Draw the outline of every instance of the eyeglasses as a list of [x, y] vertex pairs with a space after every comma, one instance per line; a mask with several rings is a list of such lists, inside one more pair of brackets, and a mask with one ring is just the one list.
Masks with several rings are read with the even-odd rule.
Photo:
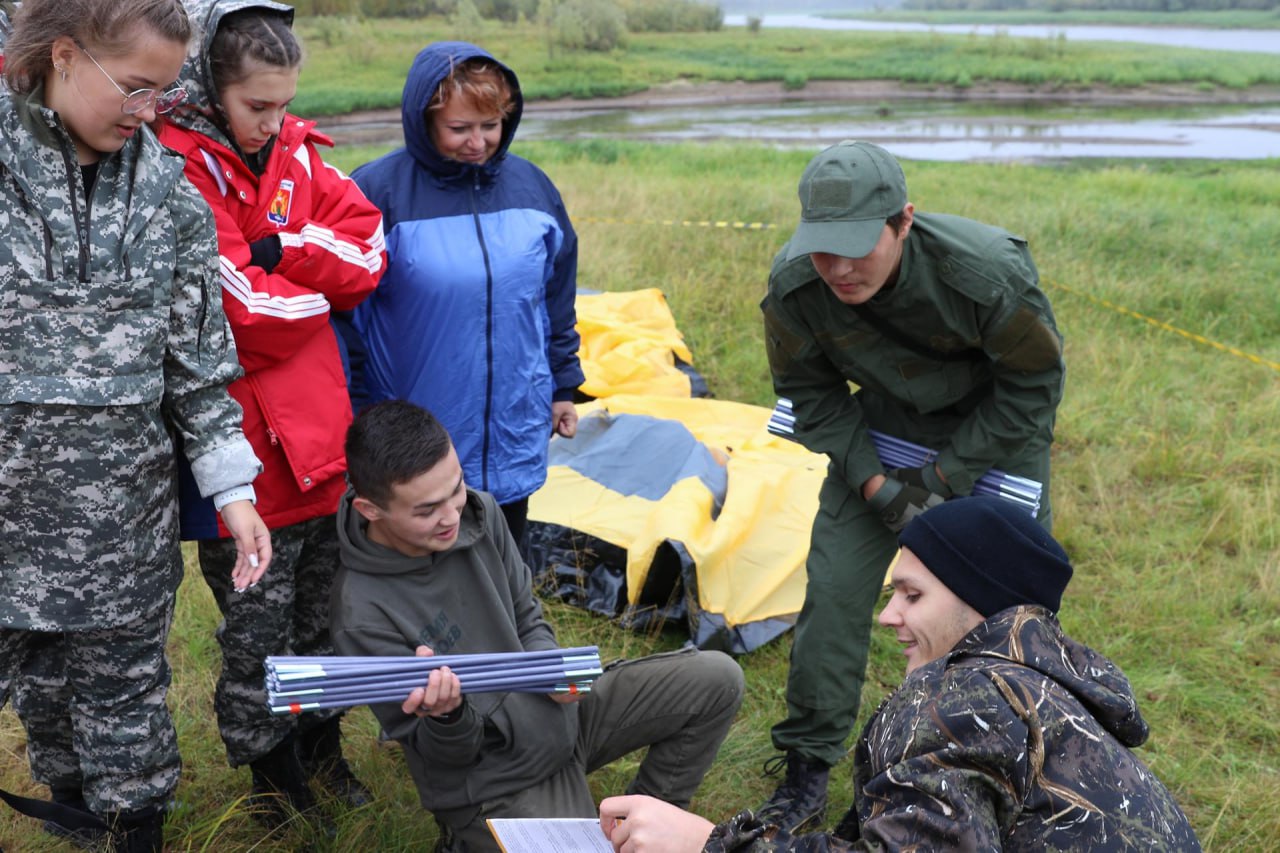
[[129, 92], [125, 91], [97, 61], [87, 49], [78, 45], [83, 52], [122, 95], [124, 99], [121, 106], [121, 112], [126, 115], [133, 116], [153, 108], [157, 114], [162, 115], [170, 113], [185, 101], [188, 95], [186, 89], [179, 85], [163, 93], [151, 88], [144, 88]]

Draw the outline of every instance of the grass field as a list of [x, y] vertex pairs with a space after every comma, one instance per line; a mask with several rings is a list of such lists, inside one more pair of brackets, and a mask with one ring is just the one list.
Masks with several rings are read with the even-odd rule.
[[1130, 88], [1153, 84], [1180, 84], [1214, 90], [1280, 85], [1280, 55], [1246, 54], [1115, 43], [932, 33], [860, 33], [765, 29], [753, 35], [742, 28], [695, 34], [634, 34], [623, 47], [608, 53], [549, 53], [541, 31], [534, 26], [488, 23], [478, 32], [460, 33], [441, 18], [376, 20], [318, 18], [299, 21], [308, 56], [294, 110], [300, 115], [317, 116], [398, 105], [405, 74], [417, 50], [434, 39], [463, 37], [481, 44], [518, 71], [527, 98], [616, 96], [675, 81], [776, 81], [800, 90], [810, 81], [891, 79], [913, 84], [962, 89], [985, 82], [1002, 81], [1049, 88]]
[[[1069, 378], [1054, 447], [1056, 530], [1077, 567], [1061, 616], [1069, 632], [1116, 659], [1131, 678], [1154, 735], [1140, 753], [1177, 795], [1209, 851], [1280, 851], [1280, 721], [1280, 442], [1280, 256], [1273, 250], [1280, 225], [1280, 170], [1272, 163], [1096, 163], [1066, 167], [906, 163], [912, 199], [920, 209], [962, 214], [1006, 225], [1028, 236], [1065, 339]], [[764, 405], [772, 403], [757, 310], [770, 260], [796, 217], [795, 181], [809, 155], [744, 146], [663, 146], [541, 143], [518, 148], [544, 166], [562, 190], [581, 235], [581, 285], [601, 289], [662, 288], [716, 396]], [[186, 766], [169, 832], [171, 850], [374, 850], [427, 850], [435, 827], [419, 806], [397, 749], [378, 745], [373, 717], [363, 708], [347, 718], [348, 756], [379, 797], [373, 806], [340, 816], [337, 840], [312, 839], [305, 830], [266, 840], [237, 806], [249, 783], [247, 770], [226, 767], [210, 707], [218, 660], [213, 602], [194, 572], [183, 587], [171, 647], [176, 679], [170, 695]], [[767, 730], [782, 711], [788, 638], [741, 658], [750, 688], [739, 718], [694, 806], [715, 819], [761, 801], [771, 788], [759, 767], [772, 754]], [[565, 644], [597, 643], [606, 656], [639, 654], [680, 644], [681, 631], [646, 637], [621, 631], [604, 620], [552, 603], [548, 608]], [[0, 787], [43, 797], [27, 775], [21, 727], [8, 709], [0, 715]], [[888, 633], [875, 637], [863, 715], [901, 678], [902, 657]], [[11, 852], [73, 849], [42, 837], [34, 823], [2, 811], [0, 843]], [[598, 796], [621, 792], [635, 763], [624, 762], [592, 777]], [[761, 230], [656, 225], [666, 218], [760, 222], [778, 226]], [[833, 772], [832, 823], [851, 799], [847, 761]], [[334, 161], [348, 170], [376, 152], [355, 148], [339, 151]], [[1199, 343], [1125, 311], [1205, 337]]]

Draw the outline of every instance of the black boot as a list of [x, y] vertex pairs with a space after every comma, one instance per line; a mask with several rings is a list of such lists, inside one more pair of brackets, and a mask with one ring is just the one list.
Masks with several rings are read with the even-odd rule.
[[250, 763], [253, 783], [248, 805], [256, 820], [271, 829], [281, 828], [300, 815], [310, 818], [318, 815], [317, 805], [300, 762], [295, 738], [292, 734], [266, 754]]
[[341, 750], [340, 717], [335, 717], [302, 732], [298, 735], [300, 755], [303, 769], [309, 778], [315, 781], [336, 800], [349, 808], [357, 808], [373, 801], [373, 794], [353, 773]]
[[110, 828], [111, 849], [116, 853], [163, 853], [163, 826], [165, 815], [164, 811], [158, 808], [149, 808], [137, 811], [116, 813], [107, 816], [107, 821]]
[[[89, 824], [92, 815], [79, 787], [72, 788], [51, 788], [51, 802], [80, 814], [52, 817], [44, 822], [43, 828], [47, 833], [62, 838], [83, 849], [93, 849], [106, 839], [108, 831]], [[82, 814], [87, 820], [71, 820], [77, 818]]]
[[796, 753], [788, 751], [784, 756], [778, 756], [766, 763], [765, 772], [770, 775], [776, 774], [785, 760], [785, 778], [769, 799], [755, 814], [759, 820], [776, 825], [784, 832], [792, 835], [818, 828], [825, 816], [825, 812], [829, 767], [821, 762], [808, 760]]

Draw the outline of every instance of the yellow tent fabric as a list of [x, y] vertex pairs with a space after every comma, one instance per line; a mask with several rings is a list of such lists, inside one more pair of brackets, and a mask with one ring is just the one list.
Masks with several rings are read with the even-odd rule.
[[661, 290], [650, 288], [635, 291], [580, 294], [576, 300], [577, 326], [581, 340], [579, 355], [585, 376], [581, 391], [592, 398], [599, 398], [622, 394], [653, 394], [689, 397], [691, 393], [690, 377], [676, 366], [676, 357], [691, 366], [693, 359]]
[[[665, 543], [679, 543], [696, 567], [697, 618], [712, 615], [730, 634], [751, 623], [792, 619], [803, 604], [808, 537], [827, 460], [766, 431], [770, 410], [735, 402], [645, 395], [617, 395], [578, 407], [585, 428], [591, 420], [644, 416], [684, 426], [726, 472], [724, 493], [718, 496], [696, 475], [673, 482], [657, 496], [640, 496], [630, 489], [610, 488], [608, 474], [583, 473], [582, 466], [551, 464], [547, 484], [530, 498], [530, 519], [580, 531], [626, 550], [626, 601], [637, 607], [659, 548]], [[638, 457], [633, 463], [640, 471], [626, 474], [627, 479], [643, 474], [647, 460]]]
[[686, 618], [695, 643], [745, 652], [789, 628], [804, 601], [809, 534], [828, 460], [766, 430], [771, 410], [740, 403], [702, 398], [706, 385], [692, 368], [693, 359], [661, 290], [650, 288], [629, 292], [579, 293], [576, 304], [581, 345], [579, 353], [586, 380], [581, 390], [596, 400], [579, 406], [580, 435], [572, 440], [552, 438], [547, 483], [529, 499], [530, 528], [550, 533], [539, 543], [550, 557], [540, 568], [541, 554], [533, 560], [544, 585], [553, 574], [560, 594], [640, 628], [671, 618]]

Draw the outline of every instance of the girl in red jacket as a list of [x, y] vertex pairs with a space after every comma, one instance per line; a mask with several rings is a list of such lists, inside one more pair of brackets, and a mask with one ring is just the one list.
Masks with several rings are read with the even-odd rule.
[[255, 482], [258, 511], [272, 531], [275, 553], [270, 573], [254, 587], [238, 594], [228, 584], [236, 547], [204, 500], [183, 501], [183, 539], [197, 539], [201, 570], [225, 619], [217, 634], [224, 659], [214, 704], [230, 765], [252, 767], [254, 815], [271, 826], [315, 805], [309, 780], [351, 806], [368, 801], [370, 792], [353, 776], [341, 753], [338, 714], [316, 711], [297, 718], [273, 716], [267, 708], [262, 660], [269, 654], [332, 654], [328, 629], [330, 583], [337, 567], [336, 509], [345, 486], [344, 433], [352, 418], [342, 359], [329, 312], [351, 310], [373, 290], [386, 264], [381, 214], [345, 175], [325, 163], [316, 147], [333, 145], [308, 122], [286, 112], [296, 92], [302, 52], [291, 30], [292, 8], [263, 0], [185, 0], [201, 49], [186, 61], [180, 81], [190, 97], [161, 130], [160, 141], [187, 156], [185, 174], [207, 200], [216, 218], [223, 301], [245, 376], [229, 387], [244, 409], [243, 429], [266, 469]]

